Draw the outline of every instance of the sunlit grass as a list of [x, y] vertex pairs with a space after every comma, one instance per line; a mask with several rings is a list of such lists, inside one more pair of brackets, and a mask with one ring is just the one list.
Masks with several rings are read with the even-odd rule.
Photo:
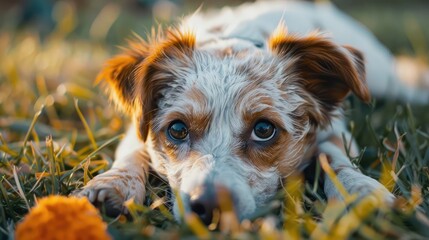
[[[94, 176], [107, 170], [113, 161], [113, 152], [127, 126], [127, 120], [122, 117], [94, 83], [95, 76], [105, 60], [112, 54], [111, 47], [100, 43], [100, 38], [106, 34], [104, 29], [94, 33], [97, 37], [85, 40], [66, 37], [73, 30], [76, 19], [72, 12], [59, 20], [63, 26], [42, 42], [37, 34], [26, 32], [0, 32], [0, 222], [0, 239], [12, 236], [16, 225], [35, 204], [37, 199], [49, 195], [67, 195], [82, 186]], [[341, 239], [346, 238], [374, 239], [391, 238], [429, 238], [429, 128], [427, 106], [408, 106], [403, 104], [387, 102], [378, 102], [368, 106], [360, 103], [354, 98], [350, 98], [346, 114], [350, 117], [352, 131], [365, 151], [360, 157], [352, 160], [359, 165], [363, 172], [379, 180], [398, 197], [393, 206], [386, 206], [376, 197], [358, 199], [343, 192], [347, 205], [337, 201], [327, 201], [318, 182], [319, 174], [313, 179], [305, 179], [301, 176], [292, 176], [284, 181], [284, 189], [264, 208], [259, 210], [248, 220], [238, 222], [235, 216], [227, 214], [214, 220], [213, 225], [205, 227], [195, 215], [183, 216], [183, 223], [177, 224], [169, 210], [171, 204], [167, 184], [159, 177], [152, 173], [144, 207], [129, 201], [125, 204], [131, 214], [113, 219], [103, 216], [109, 227], [110, 234], [119, 239], [130, 239], [141, 237], [169, 239], [183, 237], [209, 238], [226, 237], [243, 239], [252, 238], [274, 239], [285, 238]], [[321, 155], [316, 173], [326, 172], [334, 181], [335, 177]], [[70, 11], [67, 6], [63, 6], [63, 11]], [[210, 231], [218, 226], [219, 230], [214, 232]]]

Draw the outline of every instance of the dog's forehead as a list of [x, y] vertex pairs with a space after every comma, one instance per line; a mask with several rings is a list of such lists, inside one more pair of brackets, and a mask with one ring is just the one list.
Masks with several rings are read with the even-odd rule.
[[[243, 104], [243, 100], [250, 104], [256, 98], [261, 96], [270, 97], [275, 95], [275, 91], [278, 91], [278, 82], [282, 79], [281, 74], [277, 60], [267, 52], [257, 48], [246, 42], [242, 44], [245, 46], [237, 46], [237, 41], [226, 41], [222, 44], [208, 44], [196, 49], [193, 53], [187, 66], [173, 67], [171, 69], [173, 77], [170, 88], [166, 89], [163, 94], [164, 98], [160, 103], [160, 109], [171, 106], [186, 105], [204, 105], [210, 112], [218, 109], [227, 110], [237, 104]], [[249, 94], [255, 98], [249, 98]]]
[[258, 90], [260, 91], [274, 86], [276, 81], [280, 80], [280, 70], [275, 58], [268, 53], [256, 47], [249, 42], [236, 40], [223, 40], [223, 41], [205, 45], [195, 51], [192, 57], [192, 65], [188, 74], [181, 79], [187, 87], [184, 89], [202, 92], [209, 102], [222, 99], [227, 103], [236, 102], [237, 98], [241, 97], [250, 91]]

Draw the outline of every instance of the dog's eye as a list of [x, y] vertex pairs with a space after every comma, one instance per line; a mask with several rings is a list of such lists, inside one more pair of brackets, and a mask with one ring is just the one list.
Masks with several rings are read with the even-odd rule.
[[186, 125], [181, 121], [177, 120], [178, 121], [173, 121], [169, 126], [167, 131], [168, 131], [169, 138], [170, 137], [174, 140], [185, 140], [188, 135], [188, 129]]
[[260, 142], [267, 141], [271, 139], [275, 136], [276, 132], [276, 130], [275, 126], [271, 123], [265, 120], [263, 120], [258, 122], [257, 122], [254, 127], [252, 132], [251, 137], [252, 140]]

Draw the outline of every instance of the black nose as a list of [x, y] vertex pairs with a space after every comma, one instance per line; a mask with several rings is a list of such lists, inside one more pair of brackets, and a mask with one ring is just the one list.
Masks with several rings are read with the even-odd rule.
[[[190, 208], [202, 221], [207, 226], [213, 223], [217, 225], [224, 214], [229, 213], [233, 213], [235, 217], [234, 204], [234, 200], [232, 192], [228, 188], [224, 186], [211, 184], [205, 184], [202, 188], [196, 190], [200, 190], [190, 196]], [[216, 219], [212, 218], [216, 215]], [[214, 214], [217, 213], [217, 215]]]
[[197, 195], [191, 196], [190, 203], [191, 210], [200, 218], [205, 225], [209, 225], [212, 221], [213, 217], [213, 213], [215, 210], [219, 210], [219, 207], [216, 194], [214, 190], [210, 189], [208, 191], [204, 191]]

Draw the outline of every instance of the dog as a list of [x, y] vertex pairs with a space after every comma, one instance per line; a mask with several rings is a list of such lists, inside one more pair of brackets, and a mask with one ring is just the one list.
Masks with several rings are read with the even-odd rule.
[[[346, 190], [361, 197], [377, 193], [387, 203], [394, 202], [394, 196], [379, 182], [361, 173], [350, 161], [344, 146], [350, 146], [348, 153], [352, 156], [359, 156], [359, 149], [347, 129], [341, 110], [341, 104], [350, 92], [368, 104], [372, 95], [385, 96], [387, 91], [406, 100], [422, 101], [427, 95], [412, 94], [396, 80], [393, 57], [366, 29], [329, 4], [318, 4], [306, 2], [269, 2], [253, 3], [210, 13], [196, 13], [184, 19], [179, 27], [155, 34], [147, 41], [140, 39], [130, 42], [128, 49], [108, 61], [97, 78], [107, 83], [113, 101], [132, 119], [133, 123], [116, 151], [116, 158], [111, 169], [95, 177], [75, 195], [86, 197], [93, 203], [109, 202], [111, 208], [122, 209], [124, 202], [133, 198], [136, 203], [143, 204], [148, 173], [150, 167], [166, 179], [173, 190], [173, 213], [178, 220], [182, 214], [194, 213], [206, 224], [211, 224], [213, 211], [220, 208], [220, 196], [229, 196], [236, 214], [240, 220], [246, 219], [257, 209], [266, 205], [281, 188], [282, 181], [290, 175], [301, 172], [321, 153], [327, 156], [329, 164]], [[324, 175], [323, 188], [327, 198], [344, 199], [328, 176]], [[183, 205], [182, 211], [178, 203], [179, 197]], [[313, 30], [329, 34], [324, 35]]]

